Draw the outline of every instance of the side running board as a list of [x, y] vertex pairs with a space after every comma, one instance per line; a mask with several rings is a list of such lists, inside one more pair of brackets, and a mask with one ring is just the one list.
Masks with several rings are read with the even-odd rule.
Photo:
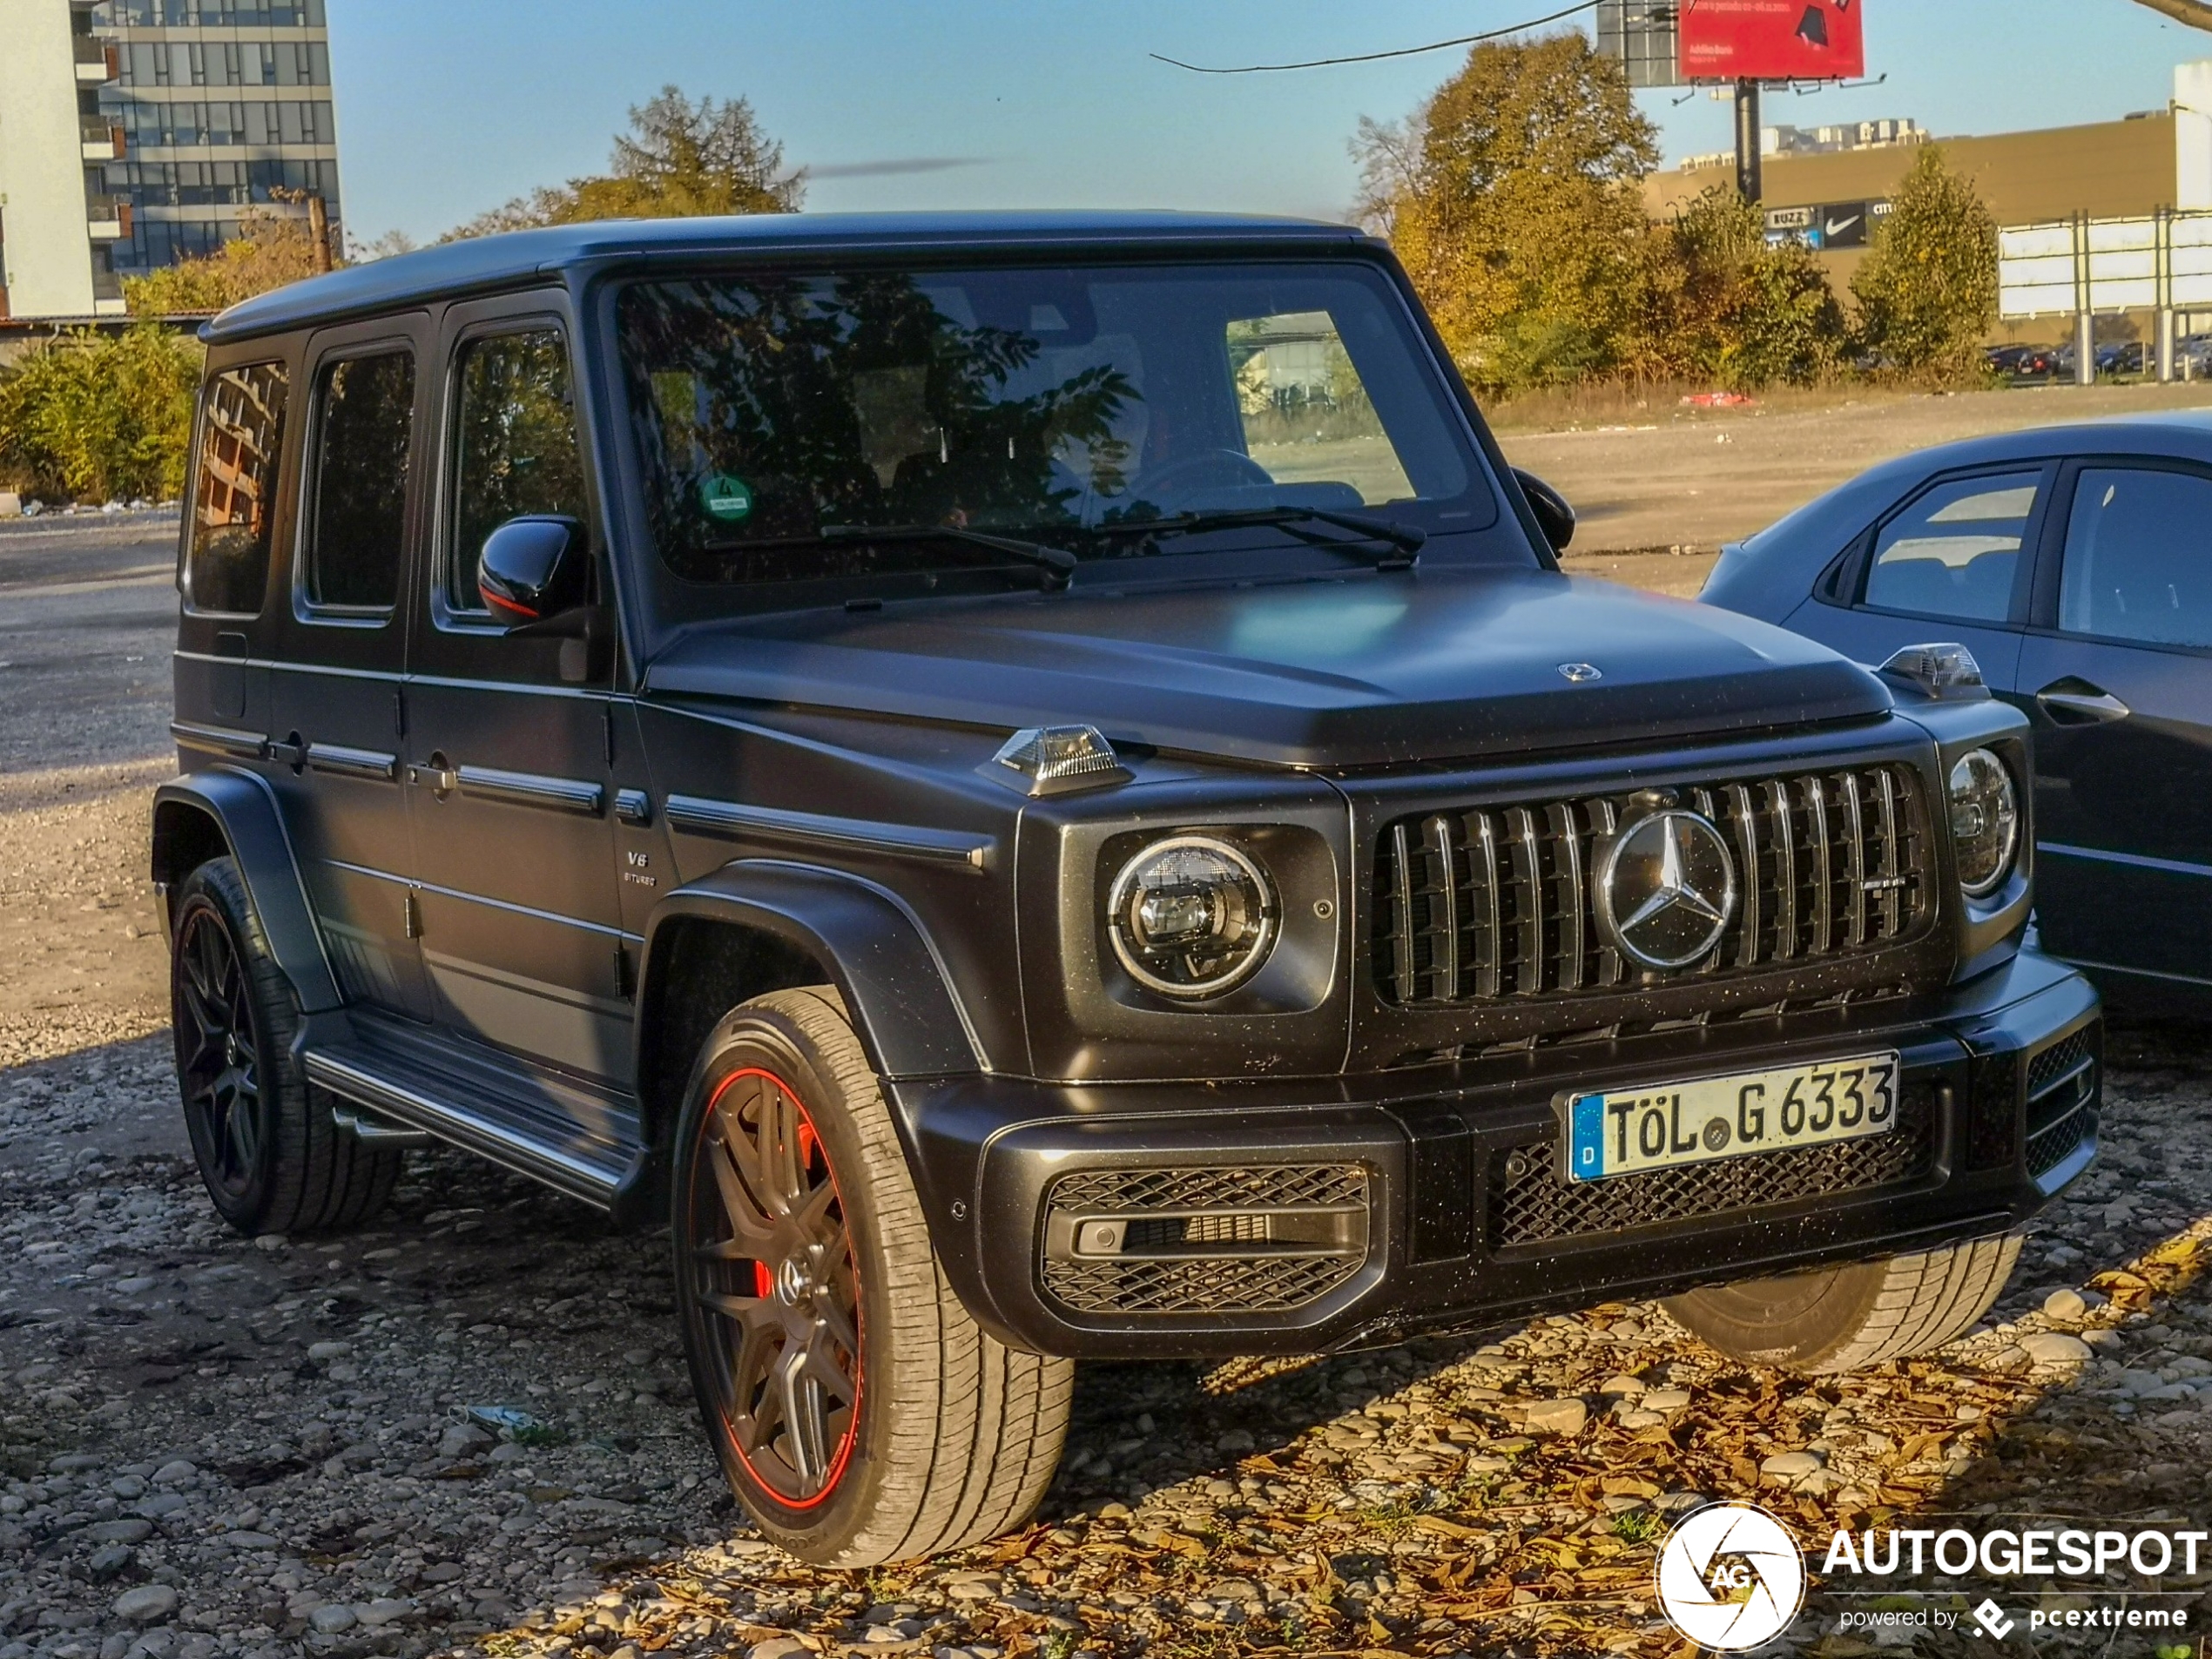
[[361, 1029], [357, 1024], [347, 1035], [313, 1034], [300, 1055], [308, 1081], [345, 1102], [333, 1115], [367, 1143], [388, 1146], [424, 1143], [433, 1138], [469, 1150], [602, 1210], [617, 1210], [643, 1160], [637, 1141], [634, 1114], [609, 1096], [583, 1086], [537, 1076], [506, 1056], [459, 1053], [427, 1039]]

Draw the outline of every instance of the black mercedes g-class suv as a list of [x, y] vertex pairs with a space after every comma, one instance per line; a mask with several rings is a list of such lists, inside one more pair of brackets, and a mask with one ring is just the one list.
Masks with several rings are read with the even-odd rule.
[[175, 731], [185, 770], [158, 794], [152, 854], [172, 937], [177, 1062], [192, 1142], [216, 1206], [247, 1231], [332, 1229], [377, 1208], [408, 1144], [436, 1136], [671, 1236], [682, 1322], [704, 1420], [735, 1491], [767, 1534], [812, 1561], [850, 1566], [961, 1546], [1023, 1521], [1054, 1472], [1076, 1359], [1337, 1351], [1624, 1295], [1656, 1295], [1726, 1352], [1817, 1372], [1918, 1352], [1965, 1330], [2002, 1287], [2022, 1224], [2092, 1158], [2100, 1095], [2099, 1005], [2081, 980], [2030, 949], [2026, 732], [1956, 647], [1927, 646], [1874, 672], [1764, 624], [1561, 575], [1567, 505], [1507, 467], [1386, 248], [1342, 227], [1222, 218], [1042, 215], [614, 222], [485, 239], [347, 269], [237, 307], [212, 323], [182, 548]]

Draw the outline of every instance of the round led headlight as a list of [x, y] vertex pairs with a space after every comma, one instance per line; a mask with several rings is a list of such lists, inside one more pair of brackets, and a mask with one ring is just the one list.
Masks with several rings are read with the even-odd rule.
[[1969, 897], [1981, 898], [1995, 891], [2011, 873], [2016, 857], [2019, 832], [2019, 807], [2015, 786], [2008, 769], [1995, 753], [1979, 748], [1962, 756], [1951, 771], [1948, 785], [1951, 822], [1961, 887]]
[[1270, 881], [1257, 862], [1236, 847], [1212, 837], [1181, 834], [1154, 843], [1133, 857], [1115, 877], [1108, 900], [1109, 930], [1116, 956], [1133, 979], [1155, 992], [1184, 1000], [1217, 996], [1244, 982], [1264, 963], [1277, 936], [1278, 908]]

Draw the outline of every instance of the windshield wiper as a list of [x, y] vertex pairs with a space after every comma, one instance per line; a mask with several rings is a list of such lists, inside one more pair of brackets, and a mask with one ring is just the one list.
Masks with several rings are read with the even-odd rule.
[[[1311, 507], [1286, 506], [1275, 508], [1203, 511], [1102, 527], [1099, 533], [1110, 535], [1176, 536], [1240, 528], [1290, 527], [1292, 534], [1307, 545], [1352, 554], [1370, 553], [1378, 570], [1407, 570], [1416, 564], [1427, 535], [1422, 529], [1387, 519]], [[1294, 526], [1318, 523], [1352, 533], [1355, 541], [1299, 534]], [[1362, 543], [1380, 543], [1394, 550], [1396, 556], [1377, 553], [1372, 547], [1363, 549]]]
[[845, 542], [904, 542], [941, 539], [998, 552], [1028, 563], [1045, 573], [1049, 588], [1064, 588], [1079, 565], [1076, 555], [1058, 547], [949, 525], [918, 523], [887, 526], [833, 524], [819, 526], [819, 534], [822, 540]]

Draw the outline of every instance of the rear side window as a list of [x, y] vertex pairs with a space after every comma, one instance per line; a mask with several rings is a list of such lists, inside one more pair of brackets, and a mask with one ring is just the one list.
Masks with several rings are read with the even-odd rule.
[[2155, 644], [2212, 647], [2212, 480], [2172, 470], [2087, 469], [2080, 475], [2065, 549], [2060, 597], [2060, 626], [2065, 631]]
[[280, 448], [289, 382], [289, 368], [279, 361], [238, 366], [216, 374], [205, 388], [185, 586], [188, 603], [196, 611], [256, 616], [262, 608], [267, 581]]
[[343, 360], [325, 370], [319, 390], [314, 444], [312, 523], [303, 577], [304, 593], [311, 606], [346, 610], [389, 610], [396, 602], [403, 551], [406, 499], [413, 426], [415, 361], [411, 351], [397, 350]]
[[1965, 621], [2001, 623], [2007, 619], [2023, 548], [2043, 479], [2040, 470], [1949, 481], [1931, 489], [1882, 529], [1876, 543], [1864, 601], [1869, 606]]
[[464, 347], [460, 373], [460, 420], [448, 603], [455, 610], [482, 610], [475, 570], [484, 542], [493, 529], [516, 516], [556, 514], [583, 517], [583, 469], [567, 356], [558, 331], [538, 329], [478, 339]]

